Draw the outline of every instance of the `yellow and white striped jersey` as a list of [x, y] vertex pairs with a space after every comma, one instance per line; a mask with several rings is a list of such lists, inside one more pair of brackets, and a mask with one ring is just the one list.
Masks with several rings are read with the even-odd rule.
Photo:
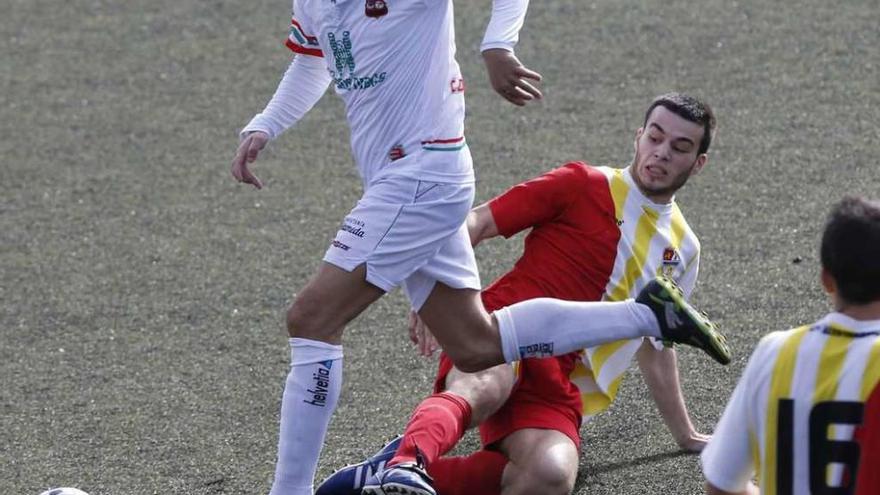
[[[688, 298], [695, 287], [699, 264], [700, 243], [690, 228], [676, 203], [660, 204], [652, 202], [637, 188], [628, 169], [617, 169], [606, 167], [596, 167], [606, 176], [620, 235], [612, 269], [603, 296], [604, 301], [620, 301], [632, 298], [657, 275], [663, 274], [675, 280]], [[625, 372], [631, 365], [633, 357], [643, 342], [641, 338], [614, 342], [586, 349], [570, 377], [582, 394], [583, 414], [585, 421], [608, 407], [614, 399]]]
[[702, 457], [704, 474], [709, 482], [722, 490], [736, 492], [743, 490], [752, 476], [757, 474], [762, 495], [849, 493], [858, 468], [859, 446], [852, 440], [855, 427], [861, 424], [865, 400], [880, 380], [880, 320], [860, 321], [839, 313], [832, 313], [813, 325], [771, 334], [762, 339], [753, 354]]

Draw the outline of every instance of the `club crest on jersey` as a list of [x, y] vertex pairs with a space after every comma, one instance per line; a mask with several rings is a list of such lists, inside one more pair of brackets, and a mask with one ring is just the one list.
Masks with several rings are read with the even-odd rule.
[[388, 9], [387, 4], [385, 0], [365, 0], [365, 14], [367, 17], [378, 18], [384, 16], [388, 13]]
[[671, 265], [675, 266], [680, 264], [681, 260], [679, 253], [675, 249], [671, 247], [666, 247], [663, 252], [662, 261], [663, 265]]

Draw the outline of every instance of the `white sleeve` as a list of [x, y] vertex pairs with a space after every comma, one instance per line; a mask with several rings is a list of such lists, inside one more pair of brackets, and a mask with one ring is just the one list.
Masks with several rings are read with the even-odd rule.
[[757, 441], [755, 428], [751, 421], [750, 406], [751, 395], [755, 392], [753, 388], [753, 377], [762, 358], [755, 358], [761, 350], [760, 344], [749, 362], [727, 405], [710, 441], [701, 454], [702, 468], [706, 480], [716, 487], [727, 492], [739, 493], [745, 490], [754, 473], [757, 460], [753, 459], [752, 440]]
[[480, 47], [481, 51], [498, 48], [512, 51], [519, 38], [519, 32], [522, 28], [530, 0], [493, 0], [493, 7], [490, 21]]
[[304, 55], [296, 55], [291, 63], [278, 86], [275, 93], [263, 111], [255, 116], [241, 131], [242, 135], [255, 131], [261, 131], [266, 133], [273, 139], [292, 126], [306, 114], [323, 95], [331, 81], [323, 59], [319, 57]]

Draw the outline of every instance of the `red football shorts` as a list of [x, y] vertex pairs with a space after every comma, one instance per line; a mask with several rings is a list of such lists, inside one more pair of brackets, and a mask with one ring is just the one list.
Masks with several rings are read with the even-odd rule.
[[[579, 353], [571, 353], [563, 356], [538, 359], [528, 359], [520, 362], [519, 375], [509, 399], [496, 413], [479, 426], [482, 443], [487, 447], [492, 445], [518, 430], [531, 428], [556, 430], [568, 436], [579, 450], [580, 444], [579, 430], [582, 420], [582, 401], [579, 389], [568, 379], [579, 357]], [[454, 365], [445, 353], [441, 353], [438, 372], [434, 388], [435, 394], [445, 390], [446, 378]]]

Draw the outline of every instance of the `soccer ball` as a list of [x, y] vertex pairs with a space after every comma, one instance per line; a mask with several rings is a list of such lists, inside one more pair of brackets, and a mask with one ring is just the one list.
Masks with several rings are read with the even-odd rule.
[[90, 495], [85, 492], [76, 488], [68, 487], [63, 487], [59, 488], [55, 488], [44, 491], [39, 495]]

